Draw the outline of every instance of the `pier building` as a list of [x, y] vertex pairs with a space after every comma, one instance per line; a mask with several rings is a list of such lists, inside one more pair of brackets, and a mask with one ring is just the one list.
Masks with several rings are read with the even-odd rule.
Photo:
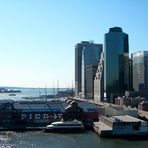
[[[75, 118], [79, 117], [83, 121], [94, 121], [99, 118], [98, 117], [99, 115], [97, 107], [95, 104], [93, 104], [85, 102], [81, 102], [75, 103], [79, 106], [76, 108], [71, 108], [73, 107], [71, 103], [69, 102], [59, 100], [45, 101], [20, 101], [4, 100], [0, 100], [0, 127], [4, 127], [9, 128], [15, 126], [27, 126], [25, 127], [34, 126], [45, 126], [50, 123], [55, 121], [59, 121], [63, 119], [63, 115], [70, 110], [72, 112], [70, 112], [74, 119]], [[81, 112], [78, 111], [78, 107], [80, 111], [81, 109]]]
[[110, 117], [102, 116], [99, 118], [99, 122], [94, 122], [94, 128], [97, 133], [101, 136], [106, 136], [110, 137], [115, 136], [119, 136], [123, 137], [127, 136], [147, 136], [148, 134], [148, 123], [145, 121], [141, 120], [137, 118], [132, 117], [132, 116], [125, 115], [123, 116], [116, 116]]
[[105, 115], [108, 116], [113, 116], [124, 115], [128, 115], [133, 117], [138, 118], [138, 109], [137, 108], [133, 108], [129, 106], [127, 108], [125, 105], [121, 106], [113, 104], [106, 104], [105, 109]]

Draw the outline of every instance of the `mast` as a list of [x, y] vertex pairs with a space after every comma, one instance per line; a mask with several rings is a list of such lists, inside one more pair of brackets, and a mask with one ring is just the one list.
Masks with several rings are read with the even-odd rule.
[[46, 83], [45, 85], [45, 99], [47, 103], [47, 92]]
[[73, 86], [73, 79], [72, 81], [72, 100], [73, 98], [74, 93]]
[[59, 98], [59, 79], [57, 82], [57, 95]]
[[45, 86], [45, 94], [47, 97], [47, 92], [46, 83]]
[[54, 80], [53, 82], [53, 94], [55, 98], [55, 89]]
[[39, 99], [41, 97], [41, 93], [40, 88], [39, 86]]

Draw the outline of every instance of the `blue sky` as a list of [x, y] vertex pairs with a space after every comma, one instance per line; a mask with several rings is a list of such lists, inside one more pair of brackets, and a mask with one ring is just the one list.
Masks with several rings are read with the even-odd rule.
[[146, 0], [0, 0], [0, 86], [14, 86], [37, 87], [45, 87], [45, 83], [47, 87], [52, 87], [55, 82], [55, 86], [58, 79], [61, 87], [68, 87], [72, 86], [72, 80], [74, 84], [74, 48], [75, 44], [84, 40], [92, 40], [97, 43], [103, 43], [104, 35], [108, 31], [110, 27], [119, 26], [123, 28], [123, 31], [129, 34], [130, 53], [141, 50], [148, 50], [148, 41], [147, 37], [148, 31], [148, 1]]

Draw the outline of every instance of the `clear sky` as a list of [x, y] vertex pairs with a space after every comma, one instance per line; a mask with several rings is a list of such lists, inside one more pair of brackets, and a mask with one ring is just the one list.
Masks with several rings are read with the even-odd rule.
[[148, 50], [148, 0], [0, 0], [0, 86], [13, 86], [36, 87], [47, 87], [53, 87], [53, 82], [55, 86], [58, 79], [61, 87], [71, 87], [74, 82], [74, 47], [76, 43], [86, 40], [87, 41], [92, 40], [97, 43], [103, 43], [104, 35], [108, 31], [110, 27], [118, 26], [123, 28], [123, 31], [129, 34], [130, 48], [130, 53], [141, 50]]

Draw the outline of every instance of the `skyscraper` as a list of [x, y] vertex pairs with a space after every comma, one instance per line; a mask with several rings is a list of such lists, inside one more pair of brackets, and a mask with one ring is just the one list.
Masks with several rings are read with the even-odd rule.
[[83, 42], [76, 44], [75, 49], [75, 95], [78, 96], [81, 91], [81, 69], [82, 63], [81, 65], [82, 59], [82, 55], [83, 45], [84, 47], [86, 43], [87, 44], [86, 42]]
[[100, 55], [102, 51], [102, 44], [96, 44], [92, 42], [82, 41], [84, 42], [78, 43], [75, 47], [75, 94], [78, 95], [82, 92], [85, 97], [85, 91], [86, 77], [85, 79], [86, 71], [86, 66], [91, 65], [96, 65], [98, 63], [100, 56]]
[[133, 87], [135, 91], [139, 93], [139, 95], [141, 95], [147, 97], [148, 97], [148, 51], [140, 51], [136, 52], [131, 55], [133, 67]]
[[133, 91], [133, 62], [131, 57], [129, 60], [129, 91]]
[[111, 102], [113, 97], [117, 95], [121, 95], [124, 94], [125, 90], [128, 90], [129, 76], [129, 50], [128, 39], [128, 35], [122, 31], [122, 28], [118, 27], [112, 27], [114, 28], [110, 28], [108, 33], [105, 34], [104, 47], [104, 89], [106, 96], [108, 102]]
[[97, 69], [97, 65], [87, 65], [85, 69], [86, 73], [85, 71], [85, 78], [86, 80], [85, 85], [85, 98], [88, 99], [94, 99], [94, 79]]
[[104, 100], [104, 54], [102, 51], [101, 56], [100, 61], [99, 61], [97, 69], [94, 80], [94, 101], [97, 102], [103, 102]]

